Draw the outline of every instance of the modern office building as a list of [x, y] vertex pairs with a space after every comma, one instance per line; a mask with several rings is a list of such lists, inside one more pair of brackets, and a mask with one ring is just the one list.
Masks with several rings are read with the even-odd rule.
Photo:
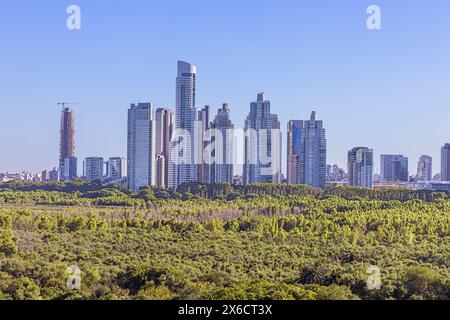
[[348, 182], [350, 186], [360, 187], [373, 188], [373, 168], [374, 164], [373, 159], [373, 150], [365, 147], [358, 147], [353, 149], [348, 152]]
[[432, 166], [432, 157], [426, 155], [422, 155], [419, 160], [416, 179], [419, 181], [432, 181], [433, 177]]
[[402, 155], [381, 155], [381, 159], [380, 163], [381, 167], [381, 177], [382, 181], [389, 182], [405, 182], [409, 181], [408, 158]]
[[450, 144], [446, 144], [442, 147], [441, 152], [441, 181], [445, 182], [449, 182], [450, 180]]
[[281, 160], [282, 156], [281, 151], [282, 138], [280, 128], [280, 123], [277, 115], [271, 114], [270, 107], [270, 101], [265, 99], [264, 93], [258, 93], [256, 102], [252, 102], [250, 106], [250, 112], [245, 122], [245, 145], [244, 184], [261, 183], [281, 183], [282, 176], [281, 173]]
[[128, 138], [127, 147], [128, 159], [127, 163], [128, 187], [133, 190], [138, 190], [142, 187], [148, 186], [156, 184], [156, 170], [155, 133], [156, 127], [153, 118], [153, 108], [151, 103], [140, 103], [138, 104], [132, 104], [128, 112]]
[[65, 168], [66, 160], [68, 158], [73, 158], [68, 163], [73, 165], [73, 159], [75, 157], [75, 132], [74, 113], [71, 107], [63, 107], [61, 115], [60, 132], [60, 150], [59, 163], [60, 181], [67, 181], [69, 175], [68, 172], [76, 171], [76, 166], [69, 168]]
[[84, 176], [86, 180], [91, 181], [100, 181], [104, 179], [104, 159], [101, 157], [89, 157], [85, 159], [84, 164]]
[[112, 157], [108, 159], [107, 168], [107, 178], [112, 181], [120, 181], [126, 177], [127, 175], [127, 162], [125, 158], [117, 157]]
[[212, 178], [211, 183], [226, 183], [233, 184], [234, 166], [234, 125], [230, 118], [230, 110], [228, 104], [224, 103], [213, 120], [211, 127], [215, 136], [211, 139], [214, 146], [214, 150], [213, 155], [214, 159], [214, 163], [211, 167], [211, 176]]
[[288, 124], [288, 160], [287, 164], [288, 172], [288, 184], [303, 184], [318, 188], [324, 188], [326, 183], [326, 172], [327, 168], [326, 161], [326, 149], [327, 145], [326, 134], [322, 121], [317, 120], [316, 112], [312, 112], [311, 116], [309, 121], [290, 121]]
[[[188, 182], [194, 182], [198, 180], [198, 176], [197, 172], [198, 166], [197, 158], [199, 156], [196, 151], [199, 143], [196, 130], [196, 125], [198, 118], [198, 111], [196, 108], [196, 75], [197, 71], [196, 66], [182, 61], [178, 61], [178, 66], [176, 82], [176, 131], [170, 148], [178, 151], [171, 152], [169, 172], [169, 187], [176, 187], [180, 184]], [[174, 145], [183, 145], [177, 150]]]
[[160, 108], [161, 109], [157, 109], [155, 116], [156, 126], [156, 132], [155, 136], [156, 142], [156, 169], [157, 173], [156, 182], [157, 185], [163, 187], [169, 187], [169, 172], [170, 150], [170, 145], [174, 128], [174, 114], [172, 110]]

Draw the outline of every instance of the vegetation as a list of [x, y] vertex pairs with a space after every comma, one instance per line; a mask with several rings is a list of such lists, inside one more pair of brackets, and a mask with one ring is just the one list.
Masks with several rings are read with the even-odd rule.
[[[450, 299], [450, 204], [447, 194], [393, 189], [375, 191], [366, 189], [342, 188], [322, 191], [302, 186], [268, 185], [239, 186], [190, 184], [181, 186], [177, 191], [157, 188], [147, 188], [135, 193], [100, 185], [77, 182], [70, 184], [25, 184], [19, 183], [0, 185], [0, 299], [287, 299], [323, 300], [372, 299]], [[68, 290], [68, 266], [78, 266], [81, 271], [81, 290]], [[381, 289], [370, 290], [367, 285], [371, 265], [381, 269]]]

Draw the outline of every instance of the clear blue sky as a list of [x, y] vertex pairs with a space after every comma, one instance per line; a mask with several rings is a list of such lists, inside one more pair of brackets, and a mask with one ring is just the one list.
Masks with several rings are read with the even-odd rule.
[[[440, 147], [450, 139], [450, 2], [446, 0], [370, 0], [239, 0], [197, 0], [123, 1], [89, 0], [57, 1], [51, 0], [31, 1], [17, 0], [0, 2], [0, 171], [49, 169], [57, 165], [60, 108], [55, 104], [60, 101], [83, 102], [76, 110], [76, 132], [77, 156], [81, 159], [87, 156], [126, 156], [126, 112], [130, 103], [150, 101], [159, 107], [175, 107], [175, 89], [176, 61], [180, 59], [196, 64], [198, 68], [198, 106], [209, 104], [216, 109], [224, 102], [229, 102], [236, 127], [242, 127], [251, 102], [259, 91], [265, 91], [272, 104], [272, 111], [280, 116], [284, 132], [288, 119], [308, 119], [311, 109], [316, 110], [327, 128], [329, 163], [345, 166], [347, 150], [360, 145], [374, 148], [378, 165], [380, 152], [409, 155], [411, 173], [415, 172], [418, 156], [428, 153], [434, 157], [434, 171], [438, 171], [440, 164]], [[82, 31], [66, 30], [66, 8], [73, 3], [82, 8]], [[366, 9], [372, 3], [382, 8], [382, 31], [369, 31], [366, 27]]]

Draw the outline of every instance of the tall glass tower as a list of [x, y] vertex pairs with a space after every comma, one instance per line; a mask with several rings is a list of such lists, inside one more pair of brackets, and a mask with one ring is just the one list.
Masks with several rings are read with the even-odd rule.
[[326, 133], [323, 127], [323, 122], [317, 119], [316, 112], [313, 111], [309, 121], [290, 121], [288, 125], [288, 183], [293, 184], [303, 184], [318, 188], [324, 188], [326, 181], [326, 150], [327, 146]]
[[[215, 141], [215, 163], [211, 168], [212, 173], [213, 183], [227, 183], [232, 184], [233, 178], [234, 143], [234, 125], [230, 118], [230, 110], [228, 104], [224, 103], [218, 112], [212, 124], [212, 129], [217, 130], [218, 136]], [[218, 142], [218, 138], [222, 140]]]
[[[198, 111], [196, 108], [196, 66], [186, 62], [178, 61], [176, 84], [176, 131], [174, 135], [174, 143], [184, 145], [180, 152], [175, 155], [171, 153], [170, 187], [175, 187], [183, 183], [197, 181], [197, 172], [198, 164], [196, 148], [198, 147], [197, 130], [196, 126], [198, 118]], [[187, 141], [181, 141], [187, 137], [179, 135], [181, 129], [190, 135]]]
[[128, 161], [127, 165], [128, 179], [128, 187], [133, 190], [138, 190], [142, 187], [148, 186], [156, 184], [156, 173], [155, 130], [155, 122], [153, 119], [153, 108], [151, 103], [140, 103], [136, 105], [133, 103], [128, 111], [128, 138], [127, 145]]
[[280, 128], [280, 123], [277, 115], [270, 113], [270, 101], [265, 100], [264, 93], [257, 94], [257, 101], [251, 103], [250, 112], [245, 123], [245, 153], [244, 176], [244, 184], [261, 183], [281, 183], [281, 144], [282, 140]]

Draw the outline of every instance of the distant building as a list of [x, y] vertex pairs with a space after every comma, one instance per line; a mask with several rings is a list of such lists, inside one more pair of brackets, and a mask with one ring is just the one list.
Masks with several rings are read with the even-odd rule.
[[334, 166], [328, 165], [327, 168], [327, 182], [344, 182], [347, 177], [347, 175], [344, 169], [341, 168], [337, 165], [332, 165]]
[[442, 147], [441, 152], [441, 181], [450, 181], [450, 144], [446, 144]]
[[107, 168], [107, 176], [109, 180], [114, 181], [119, 181], [123, 179], [127, 176], [127, 162], [125, 158], [117, 157], [112, 157], [108, 159]]
[[288, 147], [287, 156], [287, 180], [288, 184], [300, 184], [300, 155], [302, 151], [302, 142], [303, 128], [304, 126], [303, 121], [298, 121], [292, 120], [288, 122], [288, 126], [287, 149]]
[[408, 158], [402, 155], [381, 155], [381, 178], [383, 181], [392, 182], [398, 181], [405, 182], [409, 181], [408, 164]]
[[60, 181], [65, 182], [72, 181], [76, 179], [77, 179], [78, 175], [77, 174], [77, 158], [75, 157], [66, 157], [64, 160], [62, 167], [60, 168], [64, 171], [60, 172]]
[[419, 160], [416, 179], [420, 181], [432, 181], [433, 177], [432, 166], [432, 157], [424, 155], [422, 155]]
[[450, 194], [450, 182], [414, 182], [416, 183], [412, 183], [411, 187], [416, 190], [430, 190], [439, 192], [445, 192]]
[[86, 180], [91, 181], [98, 181], [103, 180], [104, 176], [104, 159], [101, 157], [89, 157], [85, 159], [84, 164], [84, 175]]
[[133, 103], [128, 111], [128, 140], [127, 138], [128, 167], [127, 171], [128, 175], [128, 187], [133, 190], [139, 190], [140, 188], [156, 184], [156, 164], [155, 141], [155, 123], [153, 119], [153, 108], [151, 103], [140, 103], [136, 105]]
[[164, 155], [160, 154], [159, 153], [156, 157], [156, 184], [157, 186], [166, 188], [167, 187], [165, 179], [166, 167], [166, 159]]
[[244, 184], [261, 183], [281, 183], [281, 157], [282, 159], [281, 148], [282, 138], [280, 128], [280, 123], [277, 115], [271, 113], [270, 106], [270, 101], [265, 100], [264, 93], [257, 94], [257, 101], [251, 103], [250, 112], [245, 122], [245, 150], [244, 179]]
[[360, 187], [373, 188], [373, 150], [366, 147], [358, 147], [353, 149], [348, 152], [348, 182], [350, 186]]
[[326, 161], [326, 152], [327, 142], [323, 122], [317, 119], [316, 112], [312, 111], [310, 121], [290, 121], [288, 127], [288, 181], [292, 184], [303, 184], [318, 188], [324, 188], [326, 181], [326, 172], [327, 168]]
[[[183, 183], [194, 182], [198, 181], [198, 168], [197, 155], [198, 144], [201, 143], [198, 139], [198, 134], [196, 126], [198, 118], [198, 111], [196, 108], [196, 84], [197, 70], [196, 66], [186, 62], [178, 61], [176, 84], [176, 131], [171, 145], [184, 143], [181, 152], [170, 158], [169, 177], [169, 187], [174, 188]], [[183, 137], [179, 134], [182, 130], [190, 134], [189, 141], [183, 141]]]
[[45, 171], [42, 171], [41, 176], [41, 182], [48, 182], [49, 180], [49, 172], [47, 170], [43, 170]]
[[169, 184], [169, 172], [170, 150], [170, 145], [174, 128], [174, 114], [172, 110], [160, 108], [161, 109], [157, 109], [155, 116], [156, 125], [155, 141], [156, 139], [156, 172], [157, 170], [156, 184], [159, 186], [168, 188]]
[[55, 168], [49, 172], [48, 177], [48, 181], [51, 182], [58, 182], [59, 178], [59, 173], [57, 169], [58, 168]]
[[[73, 177], [75, 171], [75, 179], [76, 177], [76, 165], [73, 164], [76, 162], [75, 153], [75, 130], [74, 117], [73, 110], [69, 107], [64, 107], [61, 114], [60, 144], [59, 170], [60, 174], [60, 180], [63, 181], [71, 180], [68, 176]], [[65, 167], [66, 163], [67, 164], [72, 166], [69, 168]]]
[[211, 183], [227, 183], [232, 184], [234, 171], [233, 172], [234, 150], [234, 125], [230, 118], [230, 110], [228, 104], [224, 103], [218, 112], [211, 126], [212, 130], [217, 130], [218, 137], [213, 138], [214, 152], [214, 162], [211, 166], [210, 174], [211, 178]]
[[198, 151], [199, 156], [196, 160], [198, 167], [197, 172], [198, 178], [197, 180], [198, 182], [207, 184], [212, 183], [215, 178], [211, 176], [212, 174], [212, 166], [204, 161], [206, 160], [211, 163], [211, 158], [205, 160], [203, 156], [207, 144], [204, 140], [205, 133], [211, 128], [211, 108], [207, 105], [202, 109], [198, 111], [198, 121], [201, 126], [197, 132], [198, 136], [196, 136], [195, 141], [199, 143], [201, 147]]

